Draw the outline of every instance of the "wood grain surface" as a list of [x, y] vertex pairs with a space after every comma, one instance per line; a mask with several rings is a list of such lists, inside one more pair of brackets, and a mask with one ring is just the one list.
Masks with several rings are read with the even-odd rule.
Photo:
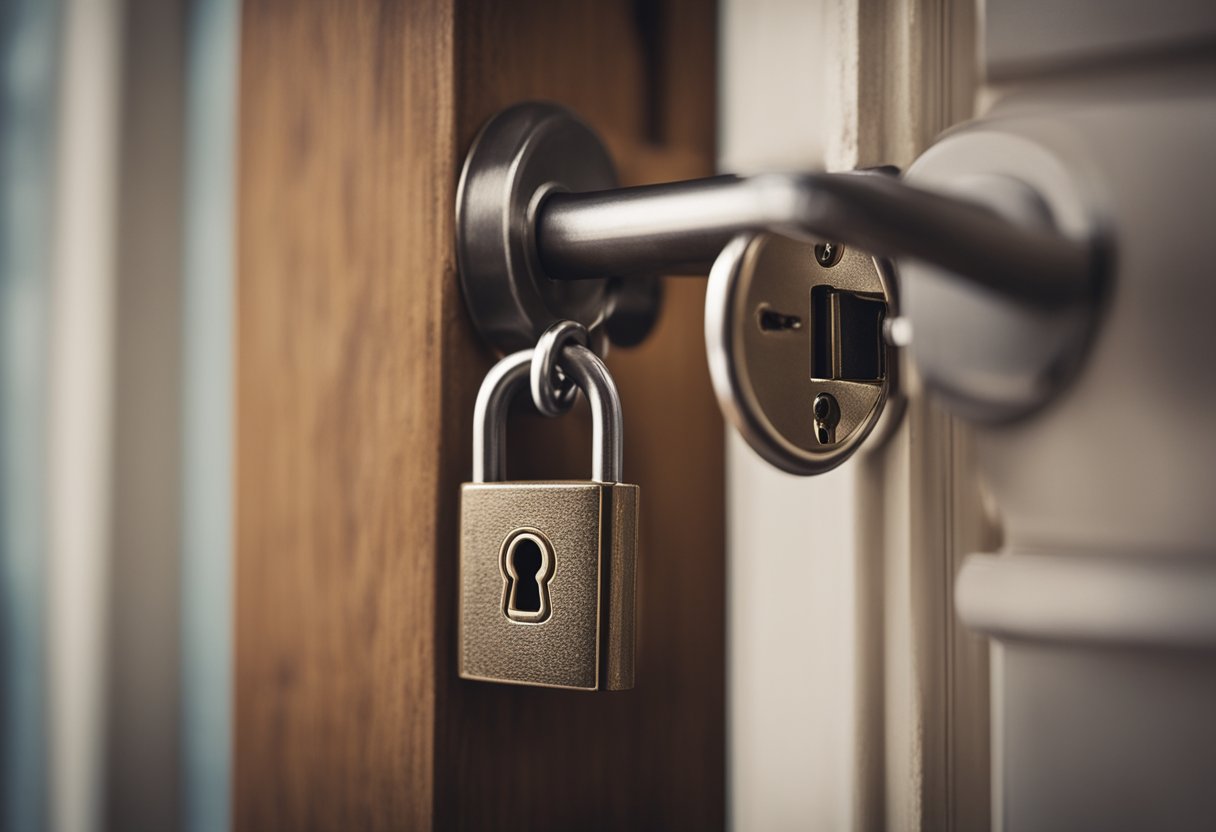
[[[713, 2], [568, 2], [248, 0], [242, 20], [238, 299], [235, 825], [237, 829], [714, 829], [724, 825], [724, 591], [722, 426], [708, 386], [702, 335], [703, 280], [670, 279], [663, 318], [646, 345], [609, 356], [624, 402], [626, 479], [642, 486], [637, 689], [612, 695], [535, 690], [463, 681], [456, 677], [458, 492], [470, 469], [472, 403], [492, 357], [470, 327], [455, 274], [452, 238], [454, 188], [464, 150], [485, 118], [519, 99], [551, 99], [571, 106], [606, 137], [626, 184], [707, 175], [713, 161], [715, 9]], [[585, 477], [590, 464], [589, 425], [585, 408], [556, 421], [519, 410], [511, 422], [512, 477]]]

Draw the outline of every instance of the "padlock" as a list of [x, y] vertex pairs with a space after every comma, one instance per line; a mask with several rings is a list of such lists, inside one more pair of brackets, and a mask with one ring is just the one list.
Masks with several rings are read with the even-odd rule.
[[491, 369], [480, 389], [475, 407], [473, 481], [462, 485], [459, 636], [459, 673], [465, 679], [587, 690], [631, 689], [634, 681], [635, 581], [639, 487], [618, 482], [621, 475], [622, 420], [619, 395], [605, 365], [593, 352], [578, 344], [568, 344], [562, 352], [562, 369], [588, 397], [593, 417], [592, 479], [588, 481], [503, 482], [506, 417], [510, 400], [527, 382], [532, 349], [510, 354]]

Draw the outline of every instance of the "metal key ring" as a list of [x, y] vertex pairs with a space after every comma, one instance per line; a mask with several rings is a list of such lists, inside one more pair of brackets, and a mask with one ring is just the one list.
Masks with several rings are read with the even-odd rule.
[[560, 416], [569, 410], [578, 395], [578, 387], [568, 375], [561, 370], [559, 362], [561, 352], [570, 340], [586, 347], [588, 343], [588, 332], [584, 326], [574, 321], [562, 320], [552, 325], [542, 334], [534, 350], [530, 370], [530, 385], [533, 402], [539, 412], [550, 417]]

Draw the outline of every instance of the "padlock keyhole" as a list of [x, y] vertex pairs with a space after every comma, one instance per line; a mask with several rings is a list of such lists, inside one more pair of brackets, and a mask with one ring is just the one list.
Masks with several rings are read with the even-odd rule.
[[504, 612], [511, 620], [530, 623], [538, 623], [547, 619], [549, 614], [548, 593], [548, 583], [552, 575], [552, 551], [546, 540], [538, 534], [526, 532], [513, 535], [506, 545], [503, 557], [503, 569], [506, 582], [504, 596]]
[[515, 576], [511, 607], [516, 611], [534, 613], [540, 611], [540, 582], [538, 576], [542, 563], [542, 554], [539, 546], [533, 539], [527, 538], [520, 541], [513, 549], [513, 571]]

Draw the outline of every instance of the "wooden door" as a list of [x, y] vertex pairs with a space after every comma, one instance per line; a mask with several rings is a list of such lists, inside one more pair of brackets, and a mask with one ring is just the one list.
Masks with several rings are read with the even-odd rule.
[[[479, 126], [497, 110], [524, 99], [553, 99], [577, 110], [607, 139], [625, 184], [710, 174], [714, 148], [715, 4], [698, 0], [643, 2], [443, 0], [412, 2], [248, 0], [242, 18], [238, 248], [235, 824], [237, 829], [717, 828], [724, 818], [724, 597], [722, 428], [709, 387], [700, 332], [704, 284], [697, 280], [670, 280], [662, 320], [645, 345], [609, 356], [625, 405], [627, 478], [642, 485], [638, 687], [621, 694], [583, 694], [465, 682], [456, 676], [458, 488], [470, 471], [472, 405], [477, 387], [494, 358], [474, 333], [463, 306], [453, 258], [453, 197], [462, 156]], [[586, 409], [554, 422], [520, 413], [511, 420], [512, 470], [518, 477], [581, 477], [590, 463]]]

